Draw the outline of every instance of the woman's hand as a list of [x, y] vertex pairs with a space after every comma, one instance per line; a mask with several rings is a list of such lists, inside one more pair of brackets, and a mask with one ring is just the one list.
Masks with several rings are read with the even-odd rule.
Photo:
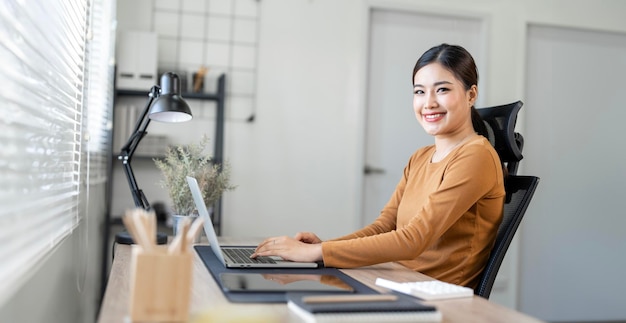
[[318, 236], [313, 233], [309, 232], [298, 232], [295, 236], [294, 238], [299, 241], [310, 244], [317, 244], [322, 242], [322, 241]]
[[285, 236], [269, 238], [260, 243], [251, 257], [255, 258], [259, 256], [278, 256], [286, 260], [301, 262], [313, 262], [322, 260], [321, 240], [313, 234], [307, 234], [305, 237], [311, 241], [320, 241], [316, 243], [310, 243], [304, 242], [298, 239]]

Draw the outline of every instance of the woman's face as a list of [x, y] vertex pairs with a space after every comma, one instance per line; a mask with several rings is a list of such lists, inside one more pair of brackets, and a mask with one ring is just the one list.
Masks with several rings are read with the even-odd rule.
[[413, 107], [417, 119], [428, 134], [440, 136], [449, 136], [466, 131], [468, 126], [473, 131], [471, 119], [471, 108], [476, 99], [477, 93], [477, 88], [474, 84], [469, 90], [465, 90], [463, 82], [455, 77], [455, 75], [438, 63], [431, 63], [421, 68], [414, 76], [414, 88]]

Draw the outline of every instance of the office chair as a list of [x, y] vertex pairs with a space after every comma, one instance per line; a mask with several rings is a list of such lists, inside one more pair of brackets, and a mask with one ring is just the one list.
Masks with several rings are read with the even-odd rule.
[[509, 175], [516, 175], [517, 169], [519, 163], [523, 157], [522, 152], [524, 140], [522, 135], [514, 131], [518, 113], [523, 104], [520, 100], [515, 102], [508, 104], [478, 109], [477, 110], [479, 114], [482, 118], [486, 125], [489, 133], [489, 140], [497, 152], [501, 160], [505, 165]]
[[523, 148], [523, 135], [514, 132], [517, 115], [523, 104], [520, 100], [510, 104], [486, 108], [477, 109], [487, 126], [491, 142], [508, 171], [508, 175], [505, 179], [505, 187], [506, 195], [502, 222], [498, 229], [495, 243], [487, 262], [481, 274], [478, 286], [474, 289], [474, 294], [488, 299], [490, 295], [496, 277], [503, 260], [517, 229], [533, 196], [539, 181], [537, 176], [524, 176], [516, 175], [519, 162], [523, 157], [521, 152]]

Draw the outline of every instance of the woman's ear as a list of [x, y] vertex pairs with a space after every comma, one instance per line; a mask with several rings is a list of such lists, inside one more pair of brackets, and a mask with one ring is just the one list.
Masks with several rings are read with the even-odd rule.
[[474, 105], [476, 101], [478, 93], [478, 90], [476, 85], [472, 85], [468, 91], [468, 102], [470, 107]]

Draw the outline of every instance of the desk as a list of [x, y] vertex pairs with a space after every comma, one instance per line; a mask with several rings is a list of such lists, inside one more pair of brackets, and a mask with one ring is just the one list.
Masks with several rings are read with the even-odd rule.
[[[295, 318], [285, 304], [252, 304], [230, 303], [223, 295], [219, 287], [194, 249], [193, 282], [190, 310], [192, 314], [199, 313], [213, 309], [220, 309], [226, 307], [232, 312], [260, 309], [282, 318], [287, 322], [292, 322]], [[480, 297], [475, 296], [470, 298], [425, 302], [436, 306], [443, 316], [443, 322], [516, 322], [520, 323], [540, 321], [526, 315], [488, 301]], [[127, 245], [115, 245], [115, 255], [98, 319], [98, 323], [116, 323], [128, 321], [129, 305], [131, 248]], [[343, 269], [342, 271], [372, 288], [382, 292], [387, 290], [377, 286], [373, 283], [377, 277], [398, 281], [410, 281], [431, 280], [428, 276], [414, 272], [396, 263], [382, 264], [354, 269]], [[239, 245], [246, 244], [255, 245], [259, 240], [250, 240], [219, 238], [224, 244]]]

